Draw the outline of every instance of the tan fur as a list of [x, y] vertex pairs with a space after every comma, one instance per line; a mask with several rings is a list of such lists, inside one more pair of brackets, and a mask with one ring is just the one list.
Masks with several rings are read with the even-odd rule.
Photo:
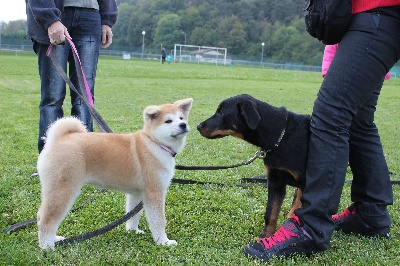
[[295, 197], [293, 202], [292, 207], [287, 216], [287, 218], [293, 218], [295, 215], [294, 211], [302, 206], [301, 199], [302, 194], [302, 190], [300, 188], [296, 188], [295, 193]]
[[[89, 133], [81, 122], [73, 117], [63, 118], [55, 122], [48, 130], [45, 147], [39, 156], [37, 166], [42, 186], [42, 202], [38, 212], [39, 246], [43, 248], [54, 248], [55, 242], [64, 238], [56, 235], [57, 229], [78, 196], [83, 185], [87, 183], [97, 185], [104, 188], [115, 189], [126, 193], [126, 212], [132, 210], [139, 202], [143, 200], [146, 217], [155, 242], [159, 244], [173, 245], [177, 242], [173, 240], [169, 240], [165, 232], [165, 199], [167, 190], [174, 173], [175, 161], [172, 155], [162, 147], [168, 147], [178, 154], [183, 149], [189, 128], [187, 124], [187, 119], [193, 100], [192, 98], [177, 101], [173, 104], [166, 104], [158, 106], [148, 106], [143, 110], [144, 125], [143, 129], [131, 134]], [[126, 230], [142, 233], [137, 226], [143, 210], [126, 222]]]

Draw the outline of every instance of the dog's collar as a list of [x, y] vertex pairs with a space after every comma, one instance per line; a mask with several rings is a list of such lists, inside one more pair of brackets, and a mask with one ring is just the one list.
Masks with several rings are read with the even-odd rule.
[[273, 151], [273, 150], [278, 148], [284, 136], [286, 131], [287, 122], [287, 118], [286, 116], [285, 125], [281, 133], [279, 138], [273, 148], [272, 148], [268, 150], [264, 150], [264, 152], [265, 154]]
[[160, 148], [167, 152], [173, 157], [175, 157], [177, 153], [170, 148], [164, 145], [160, 144], [156, 142], [155, 142]]
[[163, 150], [167, 152], [173, 157], [175, 157], [177, 153], [172, 149], [169, 147], [161, 144], [152, 139], [151, 137], [146, 134], [145, 134], [149, 139], [157, 145]]

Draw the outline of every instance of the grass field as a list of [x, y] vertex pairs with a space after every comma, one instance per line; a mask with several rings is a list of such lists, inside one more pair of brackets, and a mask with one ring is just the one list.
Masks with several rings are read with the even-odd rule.
[[[245, 258], [242, 250], [262, 228], [264, 210], [267, 197], [266, 188], [259, 186], [241, 188], [233, 186], [197, 185], [181, 185], [171, 184], [166, 202], [167, 230], [168, 238], [178, 240], [178, 245], [174, 247], [155, 246], [143, 216], [140, 225], [147, 232], [143, 235], [129, 234], [122, 225], [106, 234], [81, 243], [44, 252], [38, 248], [36, 224], [11, 234], [0, 234], [0, 265], [263, 265], [259, 261]], [[218, 103], [226, 97], [246, 93], [277, 106], [284, 106], [298, 113], [311, 113], [313, 103], [322, 80], [319, 73], [280, 71], [270, 69], [188, 64], [162, 64], [158, 61], [139, 61], [100, 57], [95, 93], [96, 108], [114, 131], [120, 133], [135, 131], [142, 127], [142, 110], [147, 105], [167, 103], [192, 96], [194, 101], [189, 120], [192, 131], [188, 136], [185, 150], [175, 158], [178, 165], [229, 165], [247, 160], [253, 156], [257, 148], [231, 137], [217, 140], [209, 140], [202, 138], [196, 129], [197, 124], [215, 112]], [[40, 203], [40, 181], [29, 176], [35, 171], [37, 158], [38, 108], [40, 97], [40, 89], [36, 58], [33, 52], [4, 52], [0, 53], [0, 214], [0, 229], [35, 216]], [[394, 184], [394, 205], [389, 208], [392, 218], [392, 240], [372, 239], [335, 232], [329, 250], [309, 257], [297, 257], [271, 260], [267, 265], [400, 265], [400, 209], [399, 204], [400, 188]], [[392, 179], [400, 180], [400, 80], [391, 79], [385, 82], [376, 114], [376, 122], [379, 128]], [[60, 226], [59, 234], [68, 237], [99, 228], [124, 215], [124, 195], [119, 192], [109, 191], [104, 194], [96, 194], [94, 201], [75, 213], [70, 213]], [[264, 172], [262, 161], [258, 160], [250, 165], [229, 170], [211, 171], [176, 171], [176, 178], [182, 178], [236, 184], [243, 177], [257, 176]], [[350, 185], [345, 184], [339, 210], [350, 204]], [[88, 186], [83, 189], [77, 204], [96, 192], [96, 188]], [[290, 209], [293, 189], [289, 187], [283, 210], [286, 214]], [[63, 110], [69, 115], [69, 96]], [[281, 215], [278, 225], [285, 220]], [[352, 179], [349, 172], [347, 179]]]

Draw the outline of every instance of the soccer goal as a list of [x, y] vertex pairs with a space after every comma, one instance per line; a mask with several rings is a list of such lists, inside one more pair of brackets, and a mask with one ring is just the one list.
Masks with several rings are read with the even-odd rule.
[[220, 64], [227, 65], [227, 48], [213, 47], [201, 46], [187, 45], [179, 44], [175, 44], [174, 47], [173, 54], [174, 62], [181, 62], [179, 63], [188, 62], [203, 63], [216, 64], [216, 65]]

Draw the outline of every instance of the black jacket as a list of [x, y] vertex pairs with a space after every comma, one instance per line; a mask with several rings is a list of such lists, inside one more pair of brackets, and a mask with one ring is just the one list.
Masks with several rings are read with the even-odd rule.
[[[51, 24], [57, 21], [62, 21], [64, 13], [63, 8], [64, 10], [64, 0], [26, 0], [27, 25], [28, 27], [28, 36], [32, 39], [40, 43], [46, 44], [50, 44], [47, 29]], [[99, 7], [99, 11], [101, 18], [101, 25], [107, 25], [111, 27], [116, 23], [118, 12], [117, 6], [115, 0], [98, 0]]]

